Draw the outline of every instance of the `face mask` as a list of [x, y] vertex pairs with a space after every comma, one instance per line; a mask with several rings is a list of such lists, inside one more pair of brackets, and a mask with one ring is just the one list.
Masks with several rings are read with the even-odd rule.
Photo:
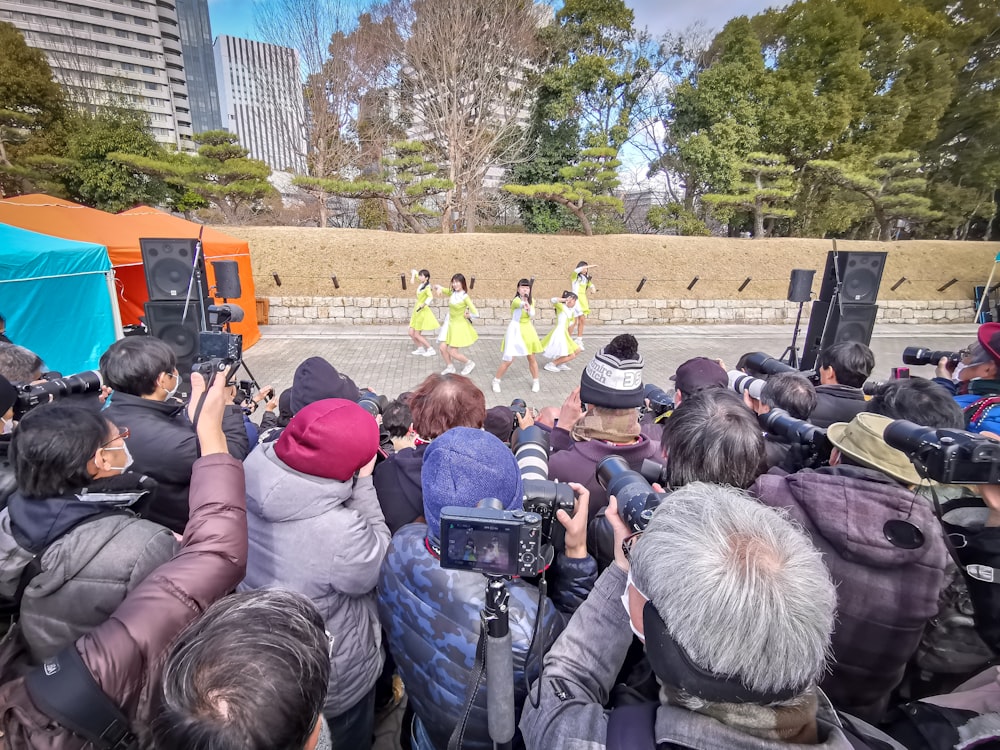
[[106, 447], [102, 450], [111, 451], [115, 451], [119, 450], [124, 451], [125, 459], [124, 465], [120, 467], [112, 467], [120, 473], [125, 473], [133, 463], [134, 460], [129, 451], [127, 444], [120, 447]]
[[0, 434], [6, 435], [12, 433], [14, 425], [14, 419], [6, 420], [0, 418], [0, 424], [2, 424], [2, 429], [0, 429]]
[[621, 597], [621, 601], [629, 620], [629, 626], [633, 633], [641, 642], [645, 642], [643, 634], [639, 632], [633, 623], [632, 620], [629, 602], [629, 586], [633, 587], [639, 594], [645, 598], [645, 596], [635, 585], [629, 572], [625, 588]]
[[174, 384], [173, 388], [167, 391], [167, 398], [172, 398], [178, 389], [180, 382], [179, 376], [172, 374], [174, 380]]
[[956, 365], [952, 378], [955, 383], [961, 382], [960, 374], [968, 365], [961, 362]]

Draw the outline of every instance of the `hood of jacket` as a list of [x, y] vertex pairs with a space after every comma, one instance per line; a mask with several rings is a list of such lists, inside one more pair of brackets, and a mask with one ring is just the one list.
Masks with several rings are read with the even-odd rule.
[[598, 462], [609, 455], [619, 455], [628, 460], [634, 454], [645, 454], [656, 447], [655, 442], [645, 435], [641, 433], [635, 443], [620, 445], [613, 445], [602, 440], [596, 440], [578, 441], [573, 444], [573, 450], [577, 451], [580, 455], [591, 461]]
[[274, 453], [275, 443], [266, 443], [258, 446], [246, 459], [244, 465], [246, 476], [247, 512], [271, 523], [315, 518], [343, 504], [351, 498], [352, 483], [308, 475], [290, 468]]
[[306, 406], [317, 401], [332, 398], [340, 398], [358, 402], [360, 395], [360, 390], [351, 378], [338, 372], [331, 364], [321, 357], [311, 357], [302, 362], [295, 371], [289, 401], [292, 415], [296, 413]]
[[[924, 499], [880, 472], [862, 467], [836, 466], [813, 471], [807, 470], [784, 476], [769, 474], [761, 476], [751, 491], [771, 507], [786, 507], [808, 525], [846, 560], [874, 568], [892, 568], [924, 562], [936, 565], [928, 556], [936, 557], [941, 545], [932, 542], [940, 536], [936, 530], [938, 523], [929, 505]], [[917, 549], [906, 549], [895, 546], [887, 540], [883, 530], [884, 524], [891, 519], [908, 520], [924, 532], [925, 544]]]

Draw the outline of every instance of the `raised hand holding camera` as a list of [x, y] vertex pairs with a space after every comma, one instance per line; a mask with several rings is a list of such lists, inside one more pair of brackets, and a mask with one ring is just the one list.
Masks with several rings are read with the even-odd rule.
[[576, 500], [572, 516], [564, 509], [557, 510], [555, 516], [565, 530], [565, 553], [568, 558], [581, 559], [588, 557], [587, 544], [587, 532], [589, 517], [589, 490], [579, 483], [569, 482], [568, 486], [573, 490]]

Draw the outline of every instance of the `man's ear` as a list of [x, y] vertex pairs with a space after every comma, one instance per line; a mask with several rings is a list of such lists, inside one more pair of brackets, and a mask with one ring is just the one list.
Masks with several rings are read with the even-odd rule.
[[998, 370], [997, 364], [994, 360], [990, 360], [982, 366], [983, 378], [986, 379], [993, 380], [997, 378]]

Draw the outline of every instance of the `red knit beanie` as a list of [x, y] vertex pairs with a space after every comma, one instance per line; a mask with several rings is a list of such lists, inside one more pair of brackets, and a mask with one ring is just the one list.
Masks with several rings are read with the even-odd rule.
[[374, 417], [355, 403], [344, 399], [324, 399], [305, 406], [291, 420], [275, 444], [275, 454], [291, 468], [305, 474], [332, 479], [343, 482], [347, 481], [373, 458], [379, 446], [379, 429]]

